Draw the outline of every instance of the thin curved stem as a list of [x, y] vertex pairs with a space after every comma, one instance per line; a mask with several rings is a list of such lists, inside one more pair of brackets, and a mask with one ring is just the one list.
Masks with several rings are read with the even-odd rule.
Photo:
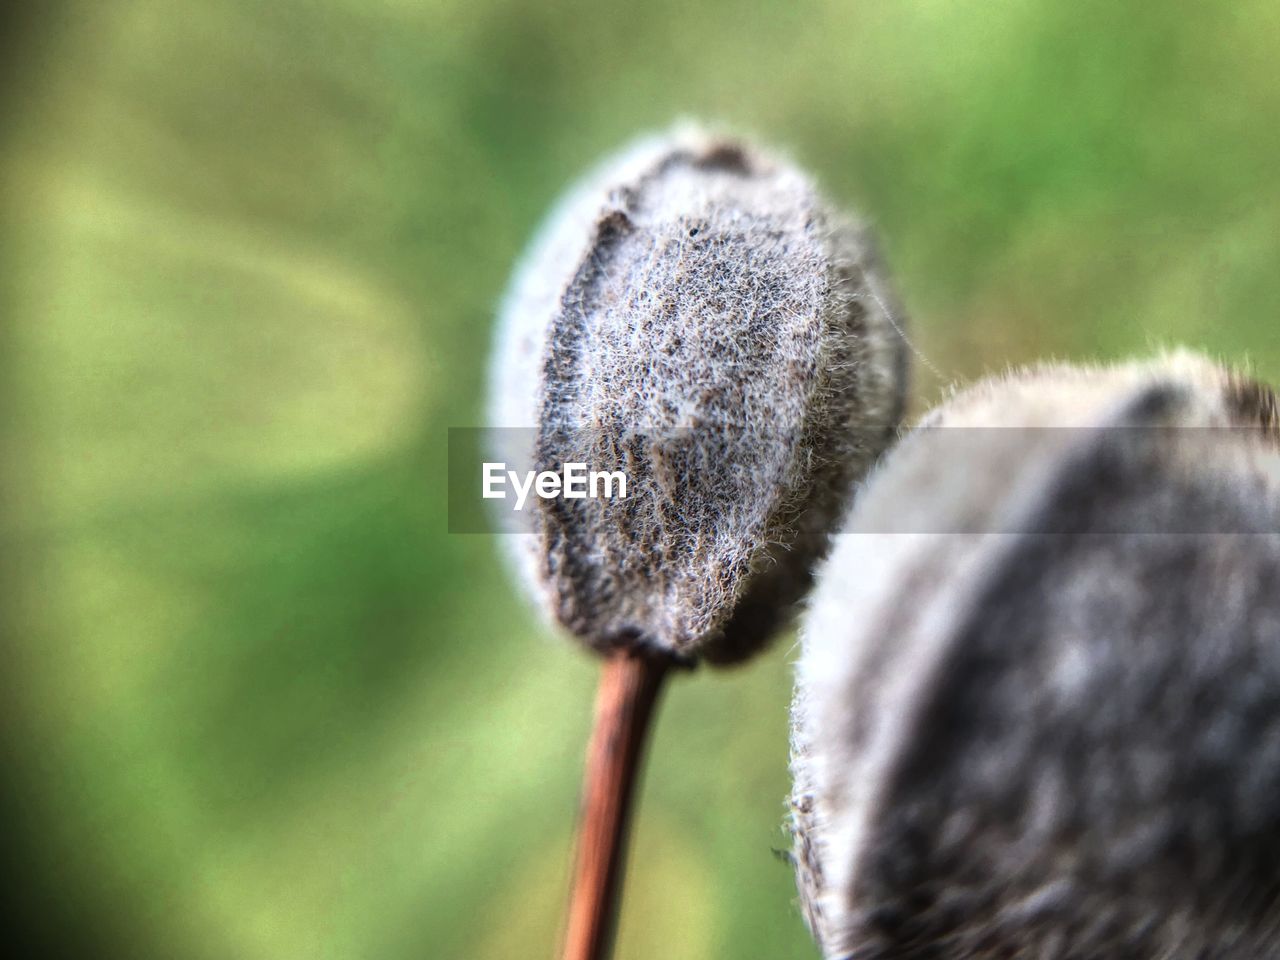
[[629, 817], [638, 773], [653, 712], [669, 668], [668, 663], [637, 651], [621, 650], [610, 655], [603, 663], [596, 700], [594, 726], [587, 751], [573, 882], [564, 941], [563, 960], [605, 960], [611, 952], [624, 862]]

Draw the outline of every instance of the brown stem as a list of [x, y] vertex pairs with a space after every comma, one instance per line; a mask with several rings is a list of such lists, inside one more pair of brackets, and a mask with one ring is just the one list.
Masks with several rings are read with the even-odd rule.
[[612, 947], [630, 807], [648, 728], [669, 665], [655, 657], [622, 649], [610, 655], [603, 664], [596, 701], [594, 727], [587, 751], [574, 877], [564, 943], [563, 960], [605, 960]]

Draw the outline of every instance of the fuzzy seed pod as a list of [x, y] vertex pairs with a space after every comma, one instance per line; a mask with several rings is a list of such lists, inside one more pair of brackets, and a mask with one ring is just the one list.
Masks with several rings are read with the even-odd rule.
[[822, 571], [805, 622], [793, 721], [793, 828], [798, 882], [808, 923], [827, 958], [1231, 958], [1273, 956], [1280, 903], [1280, 463], [1275, 396], [1199, 358], [1182, 354], [1110, 369], [1041, 368], [970, 388], [934, 413], [888, 457], [871, 478]]
[[739, 141], [681, 129], [636, 143], [613, 158], [569, 195], [536, 240], [505, 299], [492, 375], [491, 423], [526, 447], [512, 456], [553, 472], [569, 461], [628, 475], [626, 499], [538, 499], [525, 507], [526, 536], [508, 537], [525, 582], [544, 611], [588, 645], [603, 652], [623, 647], [656, 650], [678, 660], [734, 661], [759, 648], [800, 593], [853, 484], [893, 436], [905, 402], [906, 357], [868, 239], [861, 229], [829, 208], [806, 176], [780, 158]]

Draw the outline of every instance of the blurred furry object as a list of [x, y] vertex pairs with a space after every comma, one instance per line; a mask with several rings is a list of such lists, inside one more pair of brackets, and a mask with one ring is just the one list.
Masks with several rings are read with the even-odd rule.
[[1187, 353], [1105, 369], [1048, 366], [977, 385], [936, 410], [876, 471], [823, 571], [807, 616], [793, 717], [793, 823], [798, 884], [808, 921], [827, 958], [1241, 958], [1275, 956], [1280, 922], [1280, 478], [1275, 399], [1270, 390]]

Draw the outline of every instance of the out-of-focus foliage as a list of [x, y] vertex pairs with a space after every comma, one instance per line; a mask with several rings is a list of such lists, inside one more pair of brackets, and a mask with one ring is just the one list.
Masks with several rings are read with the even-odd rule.
[[[274, 0], [70, 2], [36, 8], [7, 40], [24, 54], [3, 103], [3, 540], [6, 776], [30, 925], [137, 958], [494, 958], [549, 956], [556, 938], [593, 669], [577, 650], [548, 638], [512, 594], [491, 538], [445, 533], [445, 429], [476, 424], [493, 309], [515, 257], [557, 192], [605, 149], [684, 113], [719, 119], [789, 147], [837, 197], [877, 223], [931, 369], [920, 368], [917, 410], [948, 381], [1042, 356], [1109, 357], [1184, 341], [1280, 377], [1280, 73], [1280, 9], [1260, 0], [1169, 7], [1132, 0], [923, 0], [911, 3]], [[701, 672], [671, 689], [645, 786], [619, 946], [620, 958], [812, 957], [781, 848], [790, 638], [769, 656], [738, 672]]]

